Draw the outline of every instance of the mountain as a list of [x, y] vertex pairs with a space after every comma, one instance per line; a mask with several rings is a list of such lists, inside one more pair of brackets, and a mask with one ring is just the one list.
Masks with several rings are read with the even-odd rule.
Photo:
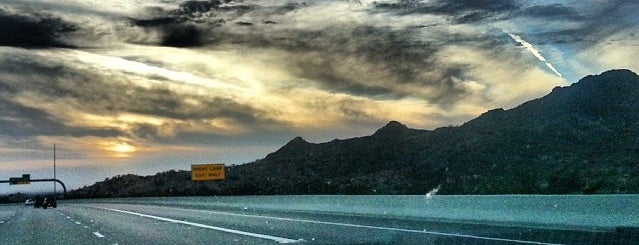
[[295, 138], [278, 150], [255, 162], [227, 167], [227, 179], [219, 182], [199, 183], [191, 182], [189, 171], [172, 171], [144, 177], [130, 175], [120, 176], [71, 192], [71, 196], [86, 197], [171, 195], [214, 195], [285, 194], [424, 194], [441, 185], [439, 194], [580, 194], [603, 193], [639, 193], [639, 76], [628, 70], [611, 70], [595, 76], [588, 76], [567, 87], [557, 87], [548, 95], [525, 103], [510, 110], [494, 109], [460, 126], [426, 130], [411, 129], [396, 121], [390, 122], [372, 135], [317, 144], [308, 142], [300, 137]]

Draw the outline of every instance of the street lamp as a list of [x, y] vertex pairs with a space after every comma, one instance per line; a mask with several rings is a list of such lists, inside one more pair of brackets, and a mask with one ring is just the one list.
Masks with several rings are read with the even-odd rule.
[[[53, 179], [56, 179], [56, 146], [57, 145], [53, 144]], [[56, 183], [54, 180], [53, 185], [54, 193], [54, 197], [56, 197], [57, 198]]]

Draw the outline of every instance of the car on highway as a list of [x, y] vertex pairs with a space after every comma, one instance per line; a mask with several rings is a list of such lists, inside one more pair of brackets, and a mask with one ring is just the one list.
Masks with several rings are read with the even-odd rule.
[[45, 208], [49, 207], [57, 208], [57, 202], [55, 198], [56, 197], [45, 197], [43, 201], [43, 206], [42, 204], [43, 209], [47, 209]]
[[43, 206], [44, 202], [44, 198], [40, 196], [36, 196], [35, 199], [34, 203], [33, 204], [34, 208], [39, 208]]
[[26, 205], [24, 206], [29, 206], [34, 204], [35, 203], [33, 199], [27, 199], [28, 200], [25, 200], [24, 204]]
[[[34, 208], [38, 208], [43, 207], [41, 208], [45, 209], [49, 207], [57, 208], [57, 201], [55, 197], [45, 197], [37, 196], [33, 202], [33, 204]], [[25, 201], [25, 205], [27, 205], [26, 203]]]

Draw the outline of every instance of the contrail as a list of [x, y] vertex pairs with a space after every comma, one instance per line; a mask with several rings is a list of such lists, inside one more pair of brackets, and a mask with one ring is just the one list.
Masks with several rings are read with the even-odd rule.
[[557, 76], [561, 78], [562, 74], [558, 72], [558, 70], [541, 55], [539, 51], [534, 48], [530, 43], [524, 40], [519, 36], [512, 34], [506, 32], [512, 39], [519, 43], [520, 43], [529, 51], [539, 60], [545, 63], [547, 67], [553, 71]]

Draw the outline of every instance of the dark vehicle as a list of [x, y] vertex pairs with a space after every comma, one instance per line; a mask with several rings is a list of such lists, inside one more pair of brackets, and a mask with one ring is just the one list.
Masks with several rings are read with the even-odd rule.
[[45, 209], [49, 207], [57, 208], [57, 201], [55, 197], [44, 197], [36, 196], [33, 204], [34, 206], [34, 208], [38, 208], [43, 207], [41, 208]]
[[44, 202], [44, 198], [39, 196], [36, 196], [35, 199], [34, 204], [34, 208], [38, 208], [43, 206]]
[[43, 209], [47, 209], [45, 208], [50, 207], [57, 208], [57, 202], [55, 198], [56, 197], [45, 197], [43, 203]]

